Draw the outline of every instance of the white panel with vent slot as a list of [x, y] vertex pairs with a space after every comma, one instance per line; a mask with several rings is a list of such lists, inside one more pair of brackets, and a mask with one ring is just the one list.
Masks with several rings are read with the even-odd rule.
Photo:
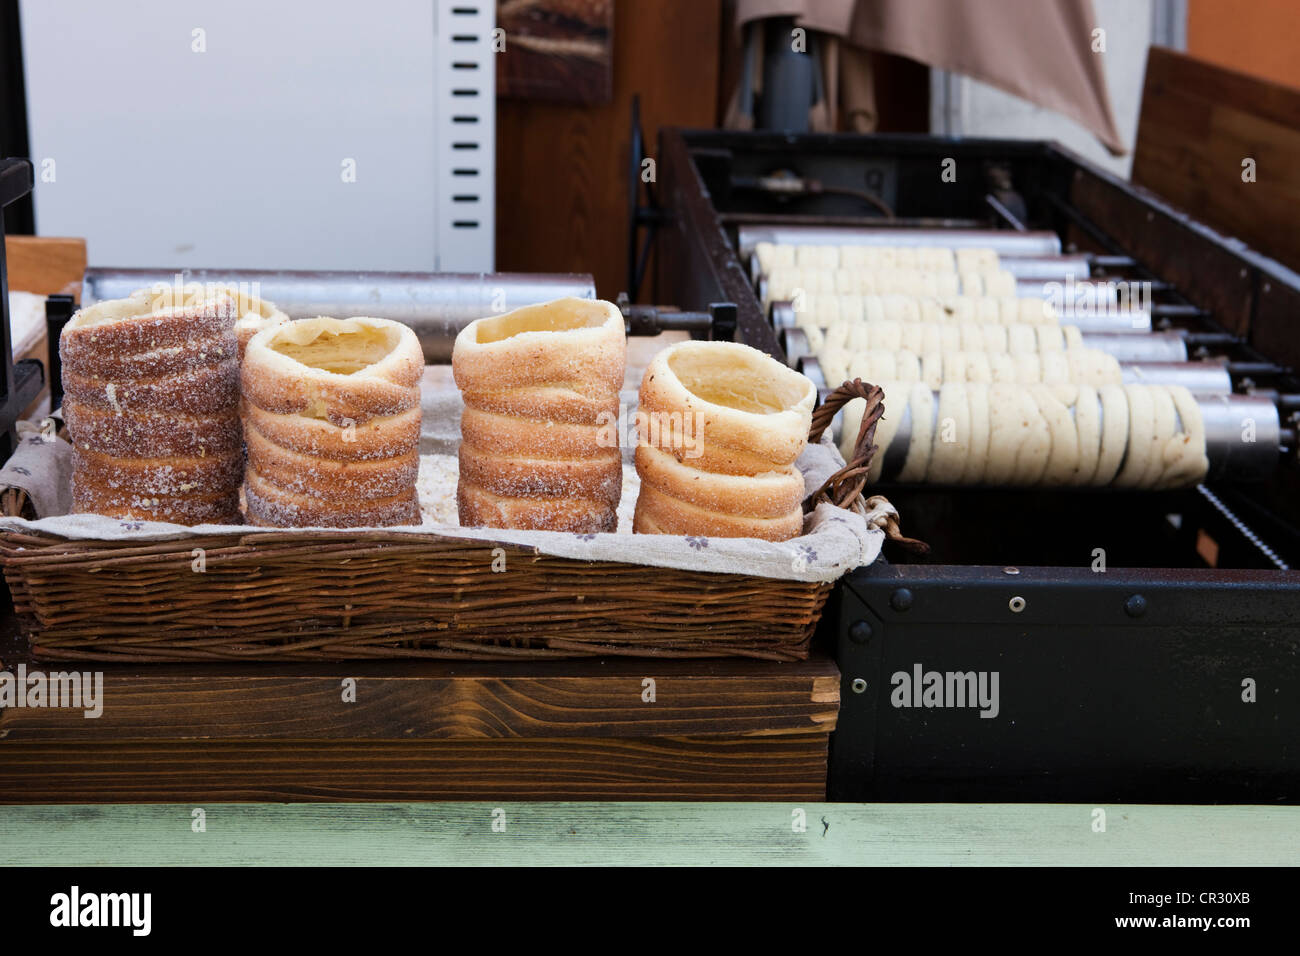
[[437, 149], [435, 165], [436, 181], [438, 270], [448, 272], [491, 271], [494, 249], [495, 79], [491, 32], [495, 24], [494, 0], [436, 0], [435, 44]]
[[[494, 74], [490, 51], [494, 6], [489, 0], [320, 0], [311, 4], [268, 3], [263, 0], [138, 0], [129, 5], [89, 0], [21, 0], [31, 146], [36, 167], [35, 214], [41, 234], [86, 236], [91, 264], [104, 266], [382, 270], [490, 270], [493, 262]], [[345, 176], [348, 161], [355, 163], [355, 181]]]

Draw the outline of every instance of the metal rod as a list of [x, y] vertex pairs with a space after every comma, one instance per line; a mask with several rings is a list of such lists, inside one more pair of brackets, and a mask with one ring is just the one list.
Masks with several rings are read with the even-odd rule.
[[1288, 370], [1273, 363], [1267, 362], [1228, 362], [1225, 367], [1232, 376], [1250, 376], [1265, 377], [1286, 374]]
[[329, 315], [338, 317], [369, 316], [400, 321], [416, 330], [428, 363], [449, 363], [455, 337], [469, 322], [481, 317], [563, 297], [595, 298], [594, 280], [588, 275], [557, 275], [516, 273], [470, 274], [402, 272], [361, 272], [226, 270], [207, 269], [197, 270], [87, 268], [83, 285], [83, 304], [125, 297], [138, 289], [189, 283], [242, 285], [252, 294], [273, 302], [292, 319]]
[[1052, 231], [1015, 232], [1004, 230], [974, 229], [920, 229], [873, 226], [869, 228], [861, 227], [802, 226], [767, 223], [739, 226], [738, 245], [741, 257], [749, 257], [759, 242], [770, 242], [780, 245], [867, 245], [893, 246], [937, 246], [951, 248], [985, 247], [994, 249], [999, 255], [1054, 256], [1061, 253], [1060, 238]]
[[1120, 362], [1184, 362], [1188, 360], [1188, 350], [1182, 336], [1175, 332], [1154, 332], [1143, 335], [1119, 333], [1083, 334], [1084, 347], [1097, 348], [1110, 354]]
[[1072, 280], [1087, 280], [1092, 273], [1088, 257], [1082, 254], [1068, 255], [1053, 254], [1042, 256], [1031, 256], [1011, 255], [999, 257], [999, 267], [1011, 273], [1018, 281], [1035, 279], [1065, 282]]
[[1026, 225], [1018, 218], [999, 200], [993, 194], [986, 194], [984, 200], [997, 215], [1013, 229], [1019, 232], [1028, 232]]

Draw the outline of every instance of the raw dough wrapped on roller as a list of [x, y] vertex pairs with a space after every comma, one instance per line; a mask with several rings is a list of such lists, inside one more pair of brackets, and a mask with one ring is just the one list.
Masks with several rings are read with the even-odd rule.
[[811, 381], [757, 350], [739, 343], [687, 341], [659, 352], [648, 366], [639, 392], [638, 439], [635, 462], [641, 484], [634, 517], [634, 532], [786, 540], [802, 533], [804, 480], [794, 463], [806, 445], [816, 391]]
[[[1208, 470], [1204, 422], [1197, 401], [1187, 389], [1177, 386], [1057, 384], [963, 384], [945, 381], [937, 396], [923, 383], [909, 386], [890, 382], [886, 387], [886, 411], [874, 436], [879, 449], [868, 478], [873, 481], [880, 479], [884, 457], [905, 458], [896, 481], [999, 486], [1106, 486], [1136, 488], [1186, 487], [1203, 479]], [[861, 420], [862, 401], [846, 404], [842, 420], [841, 447], [846, 453]], [[902, 420], [900, 405], [906, 408], [907, 447], [890, 452]]]
[[365, 317], [341, 319], [321, 317], [290, 322], [264, 329], [250, 339], [241, 370], [245, 440], [248, 454], [245, 494], [250, 524], [281, 527], [357, 527], [420, 524], [420, 514], [416, 490], [420, 425], [420, 380], [423, 373], [423, 353], [413, 330], [395, 321]]
[[238, 363], [235, 333], [236, 303], [225, 294], [190, 305], [156, 307], [148, 292], [138, 292], [127, 298], [103, 302], [76, 313], [63, 329], [59, 344], [64, 392], [63, 412], [73, 444], [73, 511], [131, 519], [145, 519], [183, 524], [238, 523], [242, 457], [238, 411]]
[[453, 373], [465, 401], [457, 495], [460, 523], [469, 526], [583, 532], [614, 532], [622, 486], [621, 452], [617, 434], [619, 394], [625, 375], [626, 341], [623, 315], [609, 302], [567, 298], [477, 320], [459, 333], [453, 348]]

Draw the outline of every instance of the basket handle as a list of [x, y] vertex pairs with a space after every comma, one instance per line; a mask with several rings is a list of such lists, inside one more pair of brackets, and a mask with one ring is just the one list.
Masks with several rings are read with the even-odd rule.
[[[865, 515], [869, 509], [863, 497], [872, 460], [879, 449], [874, 443], [876, 427], [885, 410], [883, 389], [856, 378], [842, 384], [830, 392], [813, 414], [809, 435], [810, 444], [818, 442], [836, 414], [850, 401], [860, 398], [866, 402], [852, 456], [845, 466], [830, 476], [807, 500], [805, 507], [809, 512], [823, 501]], [[912, 553], [925, 554], [930, 550], [926, 543], [904, 536], [901, 532], [896, 510], [883, 496], [872, 496], [872, 509], [884, 513], [875, 520], [888, 538]]]

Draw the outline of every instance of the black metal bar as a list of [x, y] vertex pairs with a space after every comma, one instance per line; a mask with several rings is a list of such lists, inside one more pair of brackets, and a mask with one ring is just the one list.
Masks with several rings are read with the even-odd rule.
[[[1103, 268], [1132, 268], [1140, 264], [1130, 255], [1095, 255], [1091, 257], [1092, 265]], [[1161, 283], [1166, 288], [1173, 288], [1167, 283]]]
[[1195, 349], [1220, 348], [1230, 348], [1242, 344], [1243, 339], [1230, 333], [1211, 333], [1189, 332], [1183, 337], [1189, 351]]
[[1022, 232], [1028, 231], [1026, 225], [1019, 219], [999, 200], [993, 194], [986, 194], [984, 198], [985, 203], [994, 211], [996, 215], [1009, 225], [1012, 229]]
[[1227, 363], [1227, 370], [1231, 376], [1254, 376], [1259, 377], [1289, 374], [1289, 370], [1270, 362], [1251, 362], [1240, 361]]
[[[927, 217], [920, 217], [888, 219], [883, 217], [858, 216], [783, 214], [778, 218], [782, 225], [846, 227], [860, 227], [866, 225], [873, 228], [928, 229], [942, 228], [971, 229], [986, 227], [986, 222], [975, 219], [950, 219]], [[771, 213], [724, 212], [717, 215], [719, 222], [725, 225], [769, 225], [776, 219]]]
[[[0, 0], [0, 157], [30, 157], [30, 151], [19, 5], [18, 0]], [[5, 219], [5, 228], [9, 234], [31, 234], [35, 231], [33, 206], [30, 190], [10, 202]]]
[[77, 306], [72, 295], [56, 294], [46, 297], [45, 308], [49, 359], [48, 368], [48, 377], [50, 392], [50, 404], [51, 412], [61, 407], [63, 396], [60, 353], [58, 345], [63, 327], [71, 317]]
[[714, 319], [713, 315], [709, 313], [663, 309], [657, 306], [627, 305], [623, 305], [627, 335], [652, 336], [671, 330], [707, 334], [711, 331]]
[[33, 184], [31, 163], [24, 159], [0, 159], [0, 348], [3, 352], [0, 368], [0, 428], [3, 434], [0, 450], [5, 461], [17, 446], [16, 422], [39, 393], [44, 381], [43, 370], [39, 362], [32, 359], [14, 363], [12, 333], [8, 302], [8, 280], [3, 238], [5, 218], [4, 208], [28, 194]]
[[[1132, 569], [899, 566], [880, 564], [849, 574], [841, 591], [836, 655], [842, 674], [841, 709], [831, 746], [831, 800], [1143, 802], [1294, 802], [1300, 795], [1300, 753], [1293, 745], [1300, 704], [1293, 694], [1263, 692], [1300, 681], [1300, 590], [1288, 572]], [[1244, 696], [1244, 677], [1259, 685], [1259, 695]]]
[[1156, 303], [1151, 306], [1150, 312], [1154, 316], [1176, 318], [1212, 318], [1212, 314], [1194, 305], [1179, 303]]

